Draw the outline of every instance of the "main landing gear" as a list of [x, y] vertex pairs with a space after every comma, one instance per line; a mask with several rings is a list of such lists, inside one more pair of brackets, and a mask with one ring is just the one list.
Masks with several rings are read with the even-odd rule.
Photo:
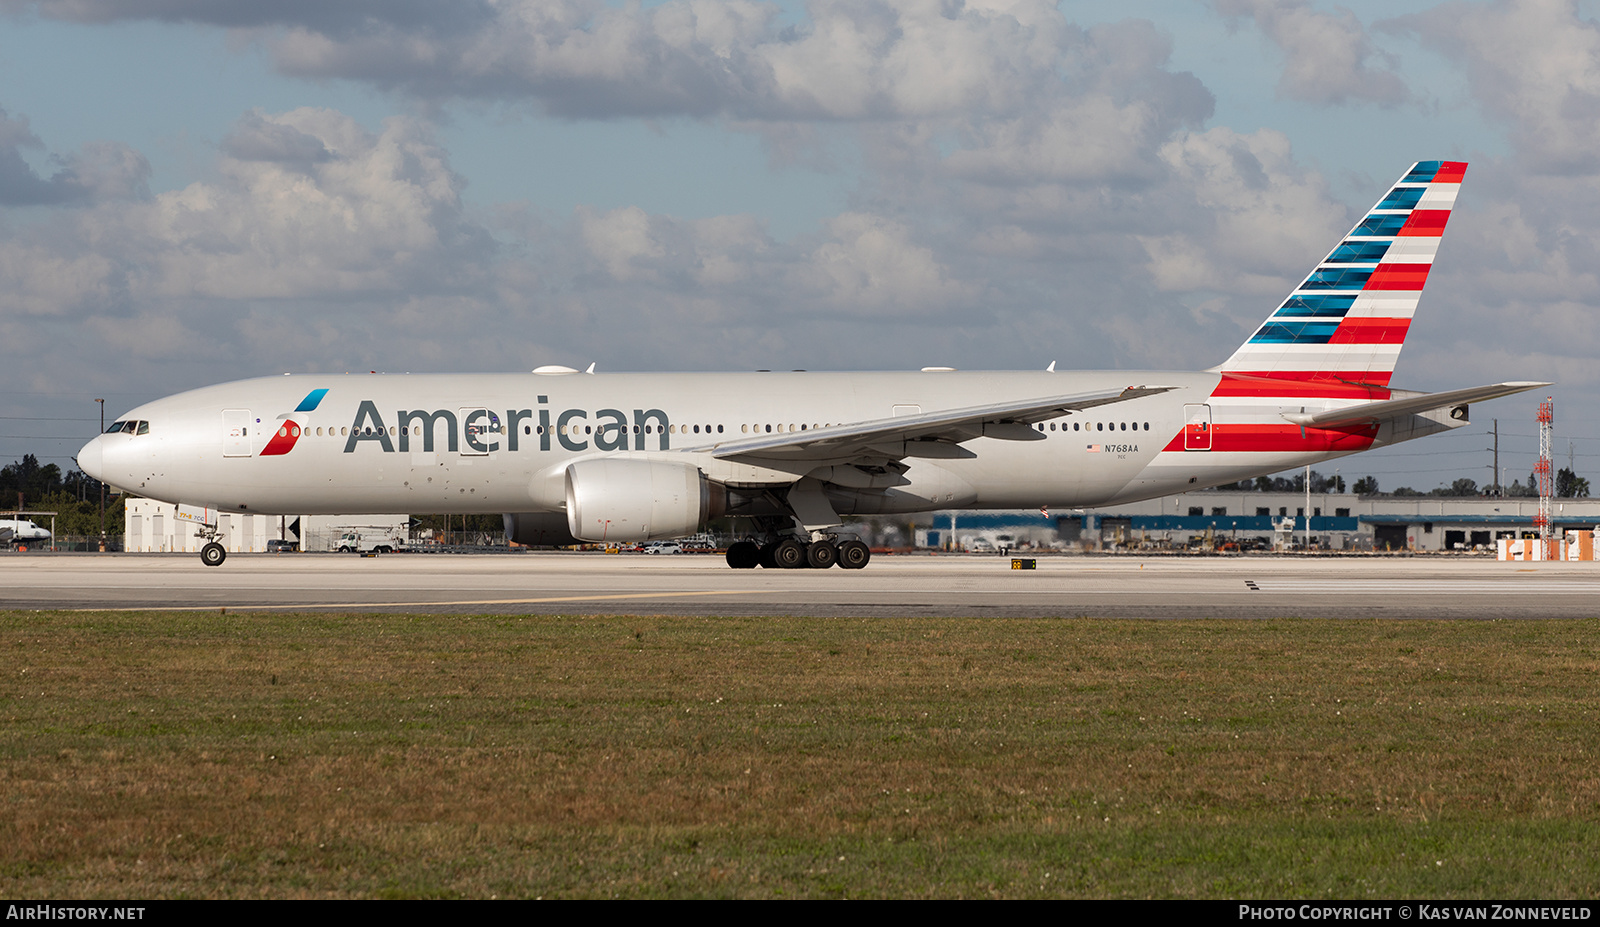
[[864, 542], [855, 538], [838, 544], [826, 539], [805, 543], [792, 537], [758, 546], [754, 541], [740, 541], [730, 545], [726, 557], [728, 565], [735, 569], [753, 569], [758, 566], [770, 569], [828, 569], [836, 564], [845, 569], [857, 570], [865, 567], [871, 558], [870, 550]]

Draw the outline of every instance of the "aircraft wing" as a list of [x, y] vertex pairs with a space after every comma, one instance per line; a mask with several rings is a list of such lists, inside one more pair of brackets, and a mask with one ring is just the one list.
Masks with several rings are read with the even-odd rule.
[[1283, 413], [1284, 418], [1294, 424], [1326, 428], [1360, 424], [1364, 425], [1377, 424], [1390, 419], [1475, 402], [1480, 402], [1550, 385], [1546, 382], [1513, 381], [1496, 384], [1371, 402], [1343, 408], [1314, 413]]
[[960, 408], [801, 431], [762, 435], [683, 450], [712, 453], [717, 458], [823, 460], [867, 456], [897, 459], [904, 457], [966, 458], [977, 456], [959, 444], [983, 436], [1007, 440], [1041, 440], [1045, 437], [1031, 425], [1072, 412], [1163, 393], [1174, 388], [1139, 386]]

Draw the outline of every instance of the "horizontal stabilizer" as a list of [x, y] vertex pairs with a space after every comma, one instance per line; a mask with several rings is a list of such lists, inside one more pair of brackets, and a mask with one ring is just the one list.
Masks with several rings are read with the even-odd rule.
[[1513, 381], [1496, 384], [1373, 402], [1315, 413], [1283, 413], [1284, 419], [1303, 427], [1329, 428], [1347, 425], [1370, 425], [1398, 417], [1498, 398], [1550, 385], [1545, 382]]

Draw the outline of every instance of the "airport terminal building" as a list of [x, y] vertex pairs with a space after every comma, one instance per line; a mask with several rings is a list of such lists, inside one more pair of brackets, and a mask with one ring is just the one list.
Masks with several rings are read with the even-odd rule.
[[[917, 527], [918, 546], [973, 548], [1013, 541], [1010, 545], [1061, 546], [1107, 550], [1220, 544], [1246, 549], [1303, 548], [1308, 528], [1312, 547], [1334, 550], [1391, 550], [1440, 551], [1493, 550], [1498, 539], [1537, 536], [1533, 526], [1538, 498], [1448, 497], [1311, 493], [1308, 526], [1306, 494], [1227, 491], [1200, 491], [1113, 507], [1067, 511], [977, 512], [940, 513]], [[1551, 519], [1557, 532], [1600, 527], [1600, 498], [1556, 500]]]
[[[905, 518], [877, 517], [864, 520], [874, 546], [980, 550], [1021, 547], [1108, 550], [1220, 547], [1228, 549], [1295, 549], [1305, 547], [1308, 528], [1312, 547], [1327, 550], [1427, 552], [1493, 550], [1499, 538], [1533, 537], [1537, 498], [1424, 497], [1312, 493], [1308, 525], [1306, 494], [1227, 491], [1200, 491], [1119, 506], [1076, 510], [965, 511], [934, 513]], [[405, 530], [407, 515], [288, 517], [223, 513], [219, 518], [220, 538], [230, 553], [268, 550], [268, 541], [282, 537], [300, 540], [305, 550], [327, 550], [337, 545], [341, 533], [349, 528]], [[198, 552], [193, 525], [177, 520], [174, 505], [130, 497], [125, 514], [125, 550], [155, 552]], [[1558, 532], [1600, 527], [1600, 498], [1557, 500], [1551, 518]]]

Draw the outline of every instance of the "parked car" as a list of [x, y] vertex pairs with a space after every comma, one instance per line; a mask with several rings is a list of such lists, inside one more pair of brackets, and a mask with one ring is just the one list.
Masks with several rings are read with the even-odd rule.
[[280, 539], [272, 539], [267, 541], [266, 551], [270, 553], [298, 552], [300, 548], [299, 542], [295, 541]]
[[669, 541], [667, 542], [652, 542], [644, 548], [644, 553], [649, 554], [679, 554], [683, 552], [682, 545], [675, 541]]

